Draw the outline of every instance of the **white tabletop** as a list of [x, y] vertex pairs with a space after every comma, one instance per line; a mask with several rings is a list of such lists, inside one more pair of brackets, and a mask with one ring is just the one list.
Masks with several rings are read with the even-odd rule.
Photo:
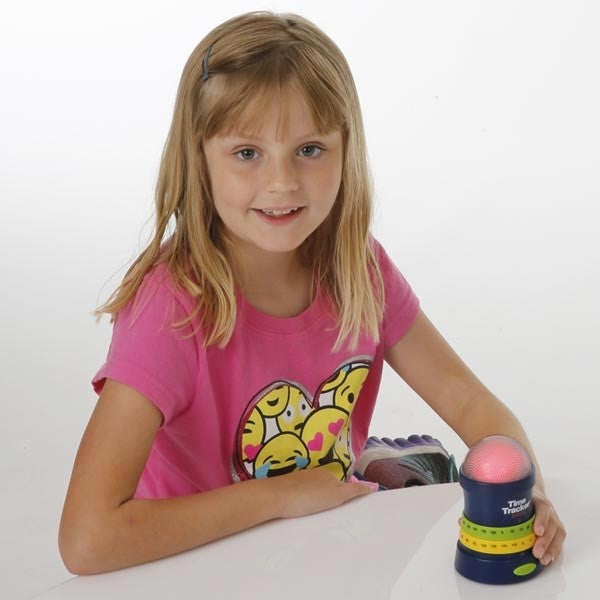
[[351, 599], [404, 599], [416, 596], [445, 599], [508, 597], [547, 600], [555, 598], [592, 598], [600, 561], [599, 528], [595, 521], [600, 498], [595, 487], [587, 497], [579, 493], [573, 483], [563, 478], [559, 481], [547, 480], [547, 488], [569, 532], [563, 553], [555, 563], [530, 580], [509, 585], [493, 586], [473, 582], [462, 577], [453, 567], [458, 530], [457, 521], [463, 510], [463, 494], [458, 483], [384, 491], [358, 498], [338, 508], [301, 518], [273, 521], [184, 553], [150, 563], [100, 575], [75, 577], [35, 597], [41, 600], [94, 599], [163, 600], [167, 597], [186, 598], [204, 597], [318, 600], [328, 597]]

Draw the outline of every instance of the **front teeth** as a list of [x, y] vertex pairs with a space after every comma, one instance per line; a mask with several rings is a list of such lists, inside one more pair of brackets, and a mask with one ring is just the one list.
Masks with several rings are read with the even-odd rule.
[[296, 209], [291, 209], [287, 211], [276, 211], [262, 210], [262, 212], [268, 215], [273, 216], [280, 216], [289, 214], [298, 210], [298, 208], [294, 208]]

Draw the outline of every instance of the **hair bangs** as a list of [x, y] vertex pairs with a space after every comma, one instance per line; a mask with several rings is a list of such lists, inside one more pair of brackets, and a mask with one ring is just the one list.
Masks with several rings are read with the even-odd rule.
[[289, 97], [296, 95], [304, 105], [309, 116], [315, 133], [325, 135], [339, 129], [345, 130], [347, 121], [345, 116], [348, 112], [344, 102], [337, 102], [331, 90], [317, 74], [307, 65], [302, 65], [303, 54], [297, 52], [298, 56], [287, 55], [286, 60], [265, 61], [253, 69], [246, 69], [229, 74], [225, 77], [214, 76], [212, 93], [207, 93], [209, 106], [205, 106], [206, 122], [202, 125], [203, 137], [209, 139], [215, 136], [227, 136], [233, 134], [248, 136], [258, 136], [263, 126], [265, 112], [272, 104], [278, 104], [280, 109], [277, 126], [277, 138], [281, 139], [286, 136], [289, 128]]

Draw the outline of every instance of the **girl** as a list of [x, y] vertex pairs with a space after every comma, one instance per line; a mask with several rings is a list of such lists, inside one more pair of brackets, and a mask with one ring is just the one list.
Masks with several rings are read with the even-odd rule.
[[[215, 28], [195, 48], [184, 67], [156, 189], [157, 225], [155, 237], [130, 268], [111, 301], [95, 312], [112, 314], [113, 334], [106, 362], [91, 381], [99, 398], [80, 444], [64, 506], [59, 533], [59, 548], [66, 567], [76, 574], [99, 573], [138, 564], [181, 552], [272, 519], [302, 516], [332, 508], [380, 487], [370, 477], [392, 487], [410, 483], [405, 473], [411, 472], [419, 483], [455, 480], [455, 471], [440, 443], [427, 436], [391, 441], [366, 438], [385, 360], [470, 446], [485, 436], [504, 433], [520, 441], [534, 455], [525, 433], [514, 415], [474, 376], [425, 316], [411, 287], [369, 230], [372, 210], [372, 189], [359, 102], [350, 69], [338, 47], [316, 26], [300, 16], [262, 11], [237, 16]], [[537, 461], [535, 554], [545, 565], [558, 555], [566, 532], [548, 499]], [[390, 485], [382, 455], [394, 457]], [[176, 220], [173, 234], [162, 244], [171, 216]], [[434, 480], [425, 480], [426, 471], [437, 473]]]

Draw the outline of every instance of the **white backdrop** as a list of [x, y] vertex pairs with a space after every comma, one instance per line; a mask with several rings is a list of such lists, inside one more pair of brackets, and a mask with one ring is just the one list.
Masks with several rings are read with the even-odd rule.
[[[251, 9], [296, 12], [312, 20], [336, 42], [349, 60], [360, 96], [376, 190], [374, 232], [416, 291], [425, 312], [478, 377], [518, 415], [528, 432], [548, 482], [576, 472], [597, 472], [591, 445], [598, 415], [600, 244], [598, 240], [600, 189], [600, 88], [600, 10], [596, 1], [514, 1], [288, 2], [68, 2], [17, 2], [2, 11], [0, 42], [1, 109], [0, 114], [0, 196], [5, 223], [0, 260], [2, 283], [2, 401], [0, 482], [2, 487], [1, 597], [21, 600], [70, 577], [60, 560], [55, 537], [76, 449], [96, 399], [89, 381], [104, 361], [112, 332], [106, 315], [97, 325], [90, 311], [106, 300], [150, 236], [153, 225], [153, 188], [183, 65], [201, 38], [222, 21]], [[461, 460], [467, 451], [461, 441], [386, 364], [371, 434], [396, 436], [427, 432], [437, 437]]]

